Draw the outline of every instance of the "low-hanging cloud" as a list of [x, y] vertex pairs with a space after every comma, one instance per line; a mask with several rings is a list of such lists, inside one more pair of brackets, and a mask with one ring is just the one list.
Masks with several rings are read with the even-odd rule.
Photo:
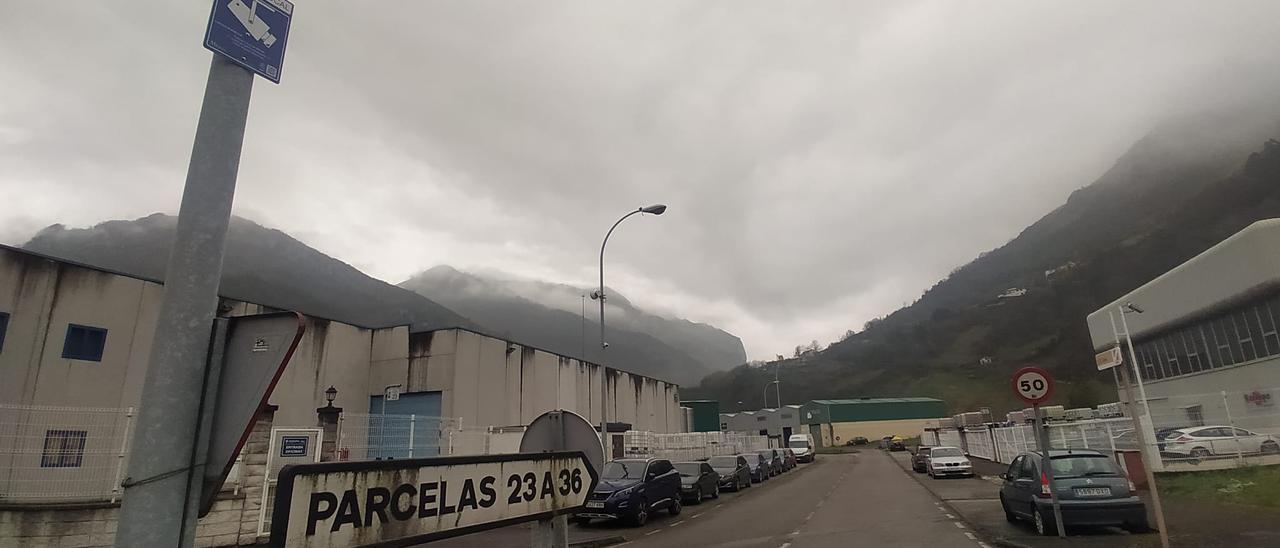
[[[910, 300], [957, 265], [1007, 240], [1105, 170], [1126, 147], [1165, 117], [1275, 95], [1274, 52], [1280, 51], [1280, 5], [1273, 2], [1028, 3], [1024, 2], [535, 2], [386, 0], [381, 2], [299, 2], [281, 86], [257, 80], [236, 201], [237, 213], [275, 227], [392, 284], [436, 263], [590, 286], [602, 233], [625, 211], [657, 201], [671, 205], [667, 215], [632, 219], [612, 236], [606, 268], [610, 284], [642, 306], [715, 324], [742, 336], [752, 357], [768, 357], [811, 339], [829, 340]], [[45, 224], [88, 225], [107, 219], [176, 211], [209, 56], [200, 46], [208, 3], [14, 2], [0, 8], [0, 240], [18, 244]]]

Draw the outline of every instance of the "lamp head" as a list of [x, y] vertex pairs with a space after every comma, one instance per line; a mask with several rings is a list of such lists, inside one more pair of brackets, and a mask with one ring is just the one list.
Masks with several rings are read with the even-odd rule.
[[656, 215], [661, 215], [667, 210], [667, 206], [663, 204], [656, 204], [645, 207], [643, 207], [639, 210], [643, 213], [651, 214]]
[[338, 391], [335, 387], [331, 385], [328, 389], [325, 390], [325, 396], [327, 403], [332, 404], [336, 397]]

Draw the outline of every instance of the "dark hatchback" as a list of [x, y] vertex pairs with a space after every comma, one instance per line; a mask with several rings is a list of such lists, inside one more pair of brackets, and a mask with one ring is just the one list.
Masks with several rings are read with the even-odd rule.
[[1117, 525], [1133, 532], [1144, 532], [1149, 529], [1145, 505], [1137, 495], [1135, 487], [1111, 458], [1097, 451], [1083, 450], [1052, 450], [1049, 459], [1054, 474], [1053, 487], [1050, 486], [1043, 467], [1044, 456], [1038, 452], [1023, 453], [1013, 460], [1007, 472], [1000, 475], [1004, 482], [1000, 492], [1000, 501], [1007, 520], [1012, 522], [1022, 518], [1031, 521], [1040, 535], [1057, 535], [1050, 497], [1050, 488], [1058, 495], [1064, 525]]
[[769, 476], [775, 476], [784, 472], [784, 468], [782, 460], [776, 449], [767, 449], [756, 452], [765, 460]]
[[712, 457], [707, 461], [720, 477], [719, 488], [734, 491], [738, 491], [743, 488], [752, 486], [752, 469], [745, 455], [725, 455]]
[[760, 483], [767, 480], [771, 475], [771, 464], [765, 457], [757, 453], [747, 453], [741, 455], [749, 464], [752, 479], [753, 483]]
[[720, 476], [708, 462], [680, 462], [673, 464], [681, 478], [681, 494], [684, 501], [694, 504], [700, 504], [705, 497], [719, 498]]
[[575, 515], [573, 519], [581, 524], [594, 519], [626, 520], [637, 526], [645, 524], [654, 511], [664, 509], [677, 516], [681, 511], [681, 476], [667, 459], [621, 459], [605, 463], [596, 489], [588, 496], [585, 510]]

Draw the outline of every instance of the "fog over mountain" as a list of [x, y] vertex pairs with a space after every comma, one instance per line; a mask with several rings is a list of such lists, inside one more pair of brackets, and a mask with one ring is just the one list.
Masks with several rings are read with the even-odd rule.
[[679, 355], [659, 359], [679, 363], [693, 358], [688, 367], [666, 367], [672, 377], [688, 385], [700, 379], [701, 374], [742, 364], [747, 360], [740, 338], [712, 326], [654, 314], [635, 305], [621, 293], [609, 288], [606, 315], [608, 350], [602, 355], [599, 351], [599, 302], [586, 299], [584, 331], [584, 298], [592, 289], [490, 273], [480, 274], [463, 272], [448, 266], [436, 266], [407, 280], [399, 285], [427, 296], [491, 329], [513, 334], [538, 333], [530, 344], [541, 344], [559, 352], [586, 357], [612, 366], [633, 369], [652, 366], [637, 361], [632, 355], [637, 345], [651, 344], [650, 339], [662, 342], [658, 348], [668, 347]]

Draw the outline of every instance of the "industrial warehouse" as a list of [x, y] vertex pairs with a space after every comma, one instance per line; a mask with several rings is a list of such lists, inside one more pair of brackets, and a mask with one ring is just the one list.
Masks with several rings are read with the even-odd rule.
[[[308, 315], [302, 337], [209, 520], [202, 521], [198, 535], [207, 546], [254, 542], [267, 531], [271, 478], [284, 464], [335, 459], [381, 458], [497, 451], [502, 431], [521, 428], [543, 412], [558, 409], [572, 410], [594, 423], [607, 422], [609, 431], [640, 430], [657, 433], [684, 432], [686, 417], [679, 406], [678, 386], [462, 328], [443, 326], [416, 331], [407, 326], [361, 326]], [[112, 524], [162, 293], [161, 283], [0, 245], [0, 428], [0, 523], [0, 546], [38, 524], [58, 520], [49, 503], [86, 512], [83, 526], [101, 533]], [[223, 317], [244, 317], [276, 311], [272, 307], [223, 295], [218, 310]], [[282, 458], [282, 450], [270, 451], [288, 438], [307, 437], [296, 456]], [[77, 536], [78, 526], [61, 532]], [[621, 434], [609, 439], [621, 445]]]

